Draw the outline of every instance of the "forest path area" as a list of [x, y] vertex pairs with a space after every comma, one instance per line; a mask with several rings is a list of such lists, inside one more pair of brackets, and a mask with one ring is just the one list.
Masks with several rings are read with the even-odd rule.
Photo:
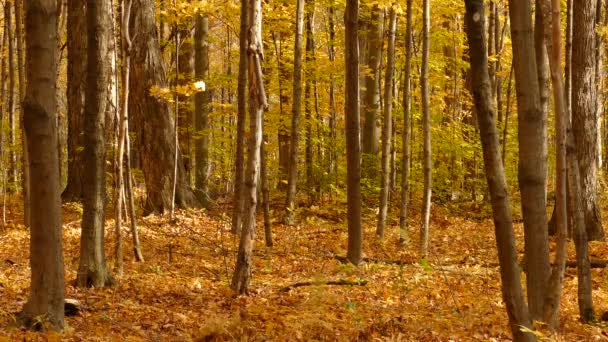
[[[113, 287], [105, 289], [80, 289], [73, 286], [78, 266], [80, 226], [80, 210], [78, 205], [64, 205], [63, 241], [67, 284], [66, 297], [80, 300], [84, 309], [76, 316], [66, 318], [68, 328], [62, 334], [22, 331], [14, 325], [15, 314], [27, 297], [29, 282], [29, 232], [18, 224], [8, 224], [5, 230], [0, 229], [0, 341], [210, 341], [237, 340], [260, 341], [358, 340], [417, 341], [507, 341], [510, 335], [506, 312], [501, 297], [495, 244], [492, 220], [474, 221], [450, 215], [447, 209], [435, 206], [431, 220], [429, 262], [420, 262], [416, 256], [420, 218], [415, 212], [410, 223], [411, 244], [407, 249], [399, 246], [398, 222], [390, 222], [383, 242], [377, 242], [372, 212], [365, 221], [364, 254], [368, 261], [357, 268], [338, 259], [346, 254], [346, 222], [338, 220], [344, 214], [314, 207], [302, 212], [299, 225], [292, 227], [274, 223], [274, 248], [265, 248], [261, 220], [258, 224], [253, 260], [253, 278], [249, 296], [235, 297], [229, 287], [239, 241], [230, 232], [229, 217], [219, 214], [227, 208], [217, 208], [209, 212], [199, 210], [179, 211], [175, 222], [170, 222], [168, 216], [150, 216], [139, 221], [145, 263], [134, 262], [128, 228], [123, 230], [126, 256], [124, 274]], [[578, 322], [576, 268], [567, 268], [562, 306], [561, 334], [550, 339], [567, 341], [608, 340], [608, 328], [604, 325], [583, 325]], [[595, 268], [593, 272], [593, 292], [598, 316], [608, 309], [608, 274], [605, 268]], [[113, 219], [106, 222], [106, 255], [112, 268], [115, 241]], [[591, 257], [604, 259], [608, 258], [608, 249], [605, 243], [591, 243]], [[517, 241], [522, 241], [522, 224], [516, 224]], [[574, 246], [569, 244], [569, 260], [574, 260]], [[311, 282], [303, 286], [289, 286], [299, 282]], [[517, 244], [520, 257], [524, 246]]]

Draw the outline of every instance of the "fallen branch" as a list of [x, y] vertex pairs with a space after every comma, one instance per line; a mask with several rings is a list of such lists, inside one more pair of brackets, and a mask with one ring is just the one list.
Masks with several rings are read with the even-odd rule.
[[280, 289], [280, 292], [288, 292], [290, 289], [300, 287], [309, 286], [332, 285], [336, 285], [359, 286], [364, 286], [368, 283], [367, 280], [358, 280], [354, 281], [343, 279], [338, 280], [320, 281], [308, 281], [296, 282], [288, 285]]

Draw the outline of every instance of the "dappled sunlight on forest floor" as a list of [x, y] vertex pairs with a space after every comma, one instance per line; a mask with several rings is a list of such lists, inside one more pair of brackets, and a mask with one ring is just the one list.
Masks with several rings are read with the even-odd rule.
[[[364, 250], [367, 262], [358, 268], [340, 262], [336, 257], [344, 256], [347, 236], [344, 215], [331, 209], [312, 208], [300, 211], [300, 225], [293, 228], [274, 223], [274, 248], [265, 248], [260, 222], [255, 246], [253, 276], [250, 296], [235, 298], [229, 288], [238, 242], [230, 232], [229, 216], [219, 214], [229, 209], [221, 205], [208, 212], [197, 210], [179, 212], [175, 223], [170, 223], [168, 216], [149, 216], [139, 221], [145, 263], [136, 263], [132, 255], [128, 229], [124, 230], [126, 260], [124, 274], [111, 289], [78, 289], [72, 286], [78, 264], [79, 242], [79, 206], [64, 205], [64, 251], [67, 280], [66, 297], [78, 299], [85, 309], [77, 316], [66, 318], [69, 328], [61, 334], [24, 332], [14, 326], [14, 316], [27, 297], [29, 283], [28, 252], [28, 231], [18, 224], [9, 224], [5, 231], [0, 230], [0, 334], [11, 340], [128, 341], [253, 340], [302, 340], [479, 341], [506, 340], [510, 337], [505, 309], [501, 298], [492, 220], [473, 221], [450, 215], [444, 208], [433, 207], [429, 262], [419, 262], [416, 255], [419, 216], [414, 216], [410, 222], [411, 244], [409, 248], [398, 247], [398, 221], [392, 221], [383, 243], [376, 241], [373, 214], [366, 217]], [[576, 269], [568, 267], [562, 304], [562, 334], [551, 338], [567, 341], [606, 339], [608, 328], [600, 326], [586, 326], [577, 322]], [[608, 309], [608, 273], [603, 269], [593, 269], [594, 297], [598, 316]], [[106, 249], [109, 265], [113, 266], [114, 235], [113, 220], [108, 220], [106, 228]], [[606, 243], [592, 243], [592, 256], [605, 259], [608, 255]], [[368, 281], [365, 285], [319, 285], [322, 281]], [[292, 283], [311, 280], [314, 285], [285, 288]], [[574, 260], [574, 247], [570, 245], [570, 260]], [[521, 223], [516, 230], [521, 241]], [[522, 245], [517, 245], [521, 258]]]

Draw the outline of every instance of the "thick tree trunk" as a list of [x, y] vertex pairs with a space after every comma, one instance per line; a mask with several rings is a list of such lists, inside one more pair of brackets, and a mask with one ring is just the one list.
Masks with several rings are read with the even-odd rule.
[[361, 145], [362, 153], [362, 178], [371, 178], [376, 176], [378, 168], [378, 160], [377, 155], [379, 151], [379, 130], [377, 122], [381, 105], [380, 104], [380, 67], [383, 42], [383, 14], [377, 4], [372, 7], [368, 25], [367, 36], [368, 49], [367, 50], [367, 71], [365, 74], [365, 85], [363, 102], [362, 106], [364, 114], [364, 122]]
[[289, 156], [288, 184], [286, 202], [285, 224], [290, 225], [295, 224], [295, 217], [297, 189], [299, 140], [300, 135], [299, 130], [301, 113], [302, 91], [302, 47], [303, 31], [304, 9], [304, 0], [297, 0], [296, 11], [296, 29], [294, 47], [293, 97], [292, 110], [291, 137], [290, 151]]
[[98, 0], [87, 4], [86, 16], [87, 28], [87, 83], [85, 95], [84, 132], [84, 147], [83, 156], [84, 168], [88, 171], [83, 174], [83, 209], [81, 243], [79, 268], [76, 281], [77, 285], [83, 287], [103, 287], [112, 284], [112, 279], [106, 264], [104, 248], [105, 199], [105, 118], [107, 101], [106, 97], [109, 78], [109, 62], [106, 57], [110, 35], [108, 28], [110, 20], [108, 0]]
[[241, 230], [245, 198], [243, 182], [244, 182], [245, 146], [245, 125], [247, 110], [246, 88], [247, 88], [247, 68], [248, 30], [249, 26], [248, 19], [248, 0], [241, 0], [240, 17], [239, 50], [239, 65], [238, 76], [237, 105], [238, 109], [236, 139], [234, 197], [233, 204], [232, 224], [231, 231], [235, 234], [240, 234]]
[[511, 33], [513, 45], [513, 60], [518, 109], [518, 119], [519, 131], [518, 140], [520, 148], [519, 153], [518, 178], [520, 187], [525, 239], [525, 254], [527, 262], [526, 272], [527, 294], [532, 319], [541, 320], [542, 316], [545, 290], [550, 273], [546, 210], [546, 178], [547, 170], [546, 123], [547, 119], [543, 114], [540, 91], [539, 81], [531, 19], [531, 5], [529, 0], [520, 1], [510, 0]]
[[83, 156], [84, 134], [84, 116], [85, 94], [87, 75], [87, 54], [86, 25], [86, 7], [87, 2], [78, 0], [68, 0], [67, 26], [71, 28], [67, 31], [67, 48], [68, 52], [67, 77], [67, 96], [68, 126], [67, 149], [68, 158], [67, 177], [67, 184], [62, 194], [62, 199], [67, 202], [72, 201], [80, 201], [83, 196], [83, 187], [84, 167]]
[[431, 141], [430, 105], [429, 100], [429, 84], [428, 80], [429, 66], [430, 25], [430, 7], [429, 0], [423, 0], [423, 30], [422, 67], [420, 79], [421, 84], [422, 110], [423, 149], [423, 158], [424, 180], [422, 218], [422, 222], [420, 230], [420, 257], [424, 258], [428, 257], [428, 246], [432, 188], [432, 164]]
[[400, 242], [403, 246], [409, 243], [409, 235], [407, 229], [408, 210], [409, 200], [409, 183], [410, 161], [410, 141], [411, 119], [411, 65], [413, 44], [412, 43], [412, 4], [413, 0], [407, 0], [406, 11], [406, 28], [405, 45], [406, 53], [404, 69], [403, 101], [403, 109], [404, 113], [402, 139], [402, 168], [400, 218]]
[[23, 104], [25, 133], [27, 137], [30, 162], [31, 188], [31, 206], [32, 212], [30, 226], [30, 257], [31, 277], [30, 294], [21, 314], [22, 318], [27, 325], [35, 325], [39, 328], [38, 317], [45, 317], [56, 329], [62, 329], [64, 325], [64, 289], [65, 285], [61, 236], [61, 207], [59, 169], [57, 149], [57, 140], [55, 83], [57, 75], [56, 66], [57, 9], [55, 0], [28, 1], [26, 8], [26, 25], [27, 87]]
[[395, 8], [391, 7], [389, 17], [389, 25], [387, 33], [388, 44], [387, 53], [387, 60], [384, 87], [384, 112], [382, 136], [382, 175], [380, 205], [376, 233], [377, 237], [383, 239], [385, 229], [388, 209], [388, 205], [390, 181], [390, 169], [392, 130], [392, 121], [393, 83], [395, 64], [395, 35], [397, 24], [397, 17]]
[[511, 210], [504, 169], [500, 154], [500, 146], [496, 127], [491, 85], [487, 65], [487, 56], [485, 52], [485, 40], [484, 33], [485, 25], [483, 0], [465, 0], [466, 10], [465, 24], [469, 45], [470, 62], [473, 79], [473, 98], [475, 104], [482, 145], [486, 177], [491, 198], [502, 285], [502, 295], [506, 306], [514, 341], [535, 341], [534, 335], [528, 332], [523, 332], [521, 328], [525, 327], [531, 330], [532, 324], [527, 307], [525, 303], [522, 289], [513, 229]]
[[596, 1], [574, 1], [573, 8], [573, 33], [572, 56], [572, 123], [581, 175], [583, 195], [582, 199], [585, 209], [585, 226], [589, 240], [603, 240], [604, 236], [597, 196], [597, 158], [599, 150], [597, 143], [597, 130], [596, 105], [597, 89], [594, 76], [596, 64], [595, 55], [595, 29]]
[[246, 202], [245, 200], [244, 218], [236, 264], [232, 280], [231, 287], [237, 294], [246, 294], [251, 280], [252, 253], [255, 233], [256, 220], [257, 192], [260, 164], [260, 151], [262, 140], [262, 131], [263, 111], [266, 104], [266, 99], [261, 64], [263, 60], [262, 39], [262, 13], [260, 0], [249, 0], [248, 13], [248, 20], [249, 24], [248, 55], [249, 100], [250, 126], [247, 172], [245, 186]]
[[[199, 199], [204, 206], [208, 205], [209, 201], [209, 123], [208, 115], [210, 110], [211, 97], [209, 91], [199, 91], [195, 96], [194, 101], [195, 107], [194, 111], [195, 135], [195, 159], [196, 163], [195, 178], [195, 185]], [[199, 14], [196, 18], [195, 26], [194, 43], [195, 65], [194, 69], [196, 81], [206, 81], [209, 70], [208, 39], [208, 16]]]
[[[158, 38], [154, 14], [154, 0], [134, 0], [132, 10], [134, 35], [131, 77], [130, 81], [132, 100], [129, 104], [129, 110], [132, 115], [147, 192], [146, 211], [163, 213], [171, 208], [173, 179], [172, 173], [174, 165], [175, 153], [174, 127], [175, 123], [170, 113], [169, 106], [165, 101], [150, 94], [150, 90], [153, 86], [162, 87], [166, 85], [165, 73]], [[177, 182], [175, 198], [175, 206], [182, 208], [197, 206], [198, 202], [188, 184], [184, 167], [181, 158], [178, 153], [177, 158]]]
[[347, 0], [344, 17], [345, 27], [345, 121], [347, 164], [347, 203], [348, 236], [347, 259], [356, 266], [362, 261], [362, 252], [363, 234], [361, 220], [361, 196], [360, 183], [361, 177], [360, 150], [359, 83], [359, 57], [358, 34], [358, 21], [359, 5], [358, 0]]

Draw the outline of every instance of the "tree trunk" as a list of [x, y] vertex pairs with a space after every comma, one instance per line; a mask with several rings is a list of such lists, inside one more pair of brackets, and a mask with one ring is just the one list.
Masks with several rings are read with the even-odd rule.
[[423, 195], [422, 222], [420, 232], [420, 258], [428, 258], [429, 223], [430, 218], [432, 187], [432, 164], [431, 141], [431, 133], [429, 93], [428, 75], [429, 69], [430, 22], [430, 7], [429, 0], [423, 0], [423, 30], [422, 67], [420, 79], [421, 84], [422, 118], [423, 139], [424, 141], [423, 151], [424, 185]]
[[531, 330], [532, 324], [522, 291], [512, 220], [511, 210], [504, 169], [500, 154], [500, 148], [497, 129], [494, 119], [495, 115], [492, 97], [491, 83], [489, 77], [484, 33], [485, 25], [483, 0], [465, 0], [466, 9], [465, 24], [469, 45], [470, 62], [473, 80], [473, 94], [482, 145], [486, 178], [491, 198], [502, 285], [502, 295], [506, 306], [514, 341], [536, 341], [534, 335], [528, 332], [523, 332], [521, 328], [525, 327]]
[[30, 256], [31, 278], [30, 294], [21, 314], [22, 318], [27, 325], [33, 325], [39, 328], [38, 317], [45, 317], [56, 329], [64, 328], [64, 289], [65, 285], [61, 236], [61, 209], [59, 167], [57, 149], [57, 140], [55, 83], [57, 75], [56, 66], [57, 9], [55, 0], [28, 1], [26, 8], [26, 23], [27, 87], [23, 104], [24, 116], [24, 127], [28, 142], [28, 149], [30, 160], [31, 190], [31, 206], [32, 212], [30, 226]]
[[409, 236], [407, 228], [409, 197], [410, 149], [411, 111], [411, 76], [412, 44], [412, 0], [407, 0], [406, 15], [406, 28], [405, 45], [406, 53], [404, 69], [403, 102], [403, 109], [404, 113], [402, 139], [402, 168], [400, 218], [400, 242], [403, 246], [409, 243]]
[[88, 171], [83, 174], [83, 209], [81, 243], [79, 268], [76, 281], [77, 285], [83, 287], [104, 287], [112, 284], [112, 279], [106, 264], [104, 248], [105, 201], [105, 118], [107, 101], [106, 97], [109, 78], [109, 62], [106, 58], [110, 33], [107, 28], [109, 23], [109, 8], [107, 0], [99, 0], [87, 4], [86, 14], [87, 30], [87, 83], [85, 95], [84, 132], [84, 147], [83, 156], [84, 168]]
[[383, 16], [378, 4], [372, 6], [367, 33], [367, 41], [368, 45], [367, 54], [367, 71], [365, 75], [365, 86], [363, 102], [364, 120], [364, 125], [362, 133], [362, 177], [368, 179], [376, 176], [378, 168], [377, 165], [378, 160], [377, 155], [379, 151], [378, 141], [379, 131], [377, 123], [380, 107], [380, 67], [383, 42], [382, 36], [383, 26]]
[[79, 0], [68, 0], [68, 11], [67, 18], [68, 22], [67, 39], [68, 60], [67, 67], [67, 96], [68, 126], [67, 149], [68, 158], [67, 177], [67, 184], [62, 194], [62, 199], [67, 202], [81, 200], [83, 196], [84, 165], [82, 152], [84, 143], [84, 114], [85, 94], [87, 75], [87, 54], [86, 25], [86, 7], [87, 2]]
[[359, 137], [360, 133], [359, 102], [359, 57], [358, 34], [358, 21], [359, 5], [358, 0], [347, 0], [344, 17], [345, 27], [345, 121], [347, 164], [347, 206], [348, 236], [347, 259], [356, 266], [362, 261], [362, 246], [363, 234], [361, 220], [361, 198], [360, 183], [361, 175], [360, 154], [361, 150]]
[[[195, 178], [195, 185], [198, 192], [199, 199], [204, 206], [208, 205], [209, 201], [209, 125], [208, 114], [210, 110], [211, 97], [209, 91], [200, 91], [195, 94], [194, 102], [195, 106], [195, 159], [196, 163]], [[209, 71], [208, 36], [209, 25], [208, 24], [208, 16], [199, 14], [196, 18], [194, 41], [195, 67], [195, 79], [197, 82], [207, 80]]]
[[588, 240], [603, 240], [604, 234], [599, 207], [597, 201], [597, 157], [599, 150], [597, 143], [597, 130], [596, 105], [597, 89], [594, 76], [596, 63], [595, 56], [595, 29], [596, 1], [574, 1], [573, 8], [573, 33], [572, 56], [572, 123], [581, 175], [583, 196], [582, 200], [585, 207], [585, 224]]
[[[134, 34], [131, 75], [130, 79], [132, 99], [129, 104], [129, 110], [132, 116], [141, 159], [142, 169], [146, 183], [147, 196], [146, 211], [161, 213], [171, 209], [173, 178], [172, 173], [176, 151], [174, 127], [175, 123], [170, 114], [169, 106], [165, 101], [150, 94], [150, 90], [152, 86], [162, 87], [166, 85], [165, 73], [158, 38], [154, 14], [154, 0], [134, 0], [132, 9]], [[189, 186], [181, 158], [178, 153], [177, 158], [177, 182], [175, 198], [175, 206], [183, 208], [197, 206], [198, 202]]]
[[[603, 64], [604, 35], [596, 29], [595, 32], [595, 58], [596, 62], [595, 75], [595, 84], [598, 91], [596, 98], [596, 135], [598, 151], [597, 153], [596, 166], [598, 170], [601, 170], [603, 162], [602, 157], [603, 153], [602, 134], [602, 128], [604, 108], [603, 102], [605, 97], [602, 95], [604, 88], [604, 84], [603, 73], [604, 75]], [[602, 19], [603, 15], [602, 9], [604, 0], [597, 0], [595, 22], [596, 28], [599, 28], [603, 24]], [[10, 43], [9, 45], [9, 51], [10, 49]]]
[[265, 239], [265, 243], [267, 247], [273, 247], [272, 228], [272, 221], [270, 211], [270, 200], [268, 184], [267, 167], [267, 154], [265, 146], [266, 146], [268, 141], [267, 136], [265, 131], [265, 127], [264, 120], [262, 120], [262, 125], [261, 129], [263, 133], [263, 141], [260, 147], [260, 152], [261, 164], [260, 168], [261, 188], [263, 204], [264, 226]]
[[247, 67], [248, 31], [249, 26], [248, 19], [248, 0], [240, 0], [241, 4], [240, 13], [239, 54], [238, 86], [237, 93], [237, 104], [238, 110], [236, 140], [235, 167], [235, 181], [233, 206], [232, 225], [231, 231], [235, 234], [240, 234], [241, 232], [243, 210], [244, 210], [245, 197], [243, 182], [244, 182], [245, 146], [245, 125], [247, 110], [246, 87], [247, 89]]
[[387, 216], [388, 207], [390, 180], [390, 170], [392, 127], [393, 120], [392, 115], [393, 89], [393, 83], [395, 64], [395, 35], [397, 24], [397, 15], [394, 7], [391, 7], [389, 17], [389, 25], [387, 33], [388, 44], [387, 53], [387, 60], [384, 87], [384, 112], [382, 136], [382, 181], [379, 213], [376, 234], [378, 238], [383, 239]]
[[25, 93], [25, 77], [23, 53], [22, 20], [22, 0], [14, 0], [15, 9], [15, 13], [17, 49], [17, 62], [19, 85], [20, 122], [22, 149], [22, 188], [24, 211], [24, 225], [29, 228], [30, 216], [30, 190], [29, 161], [27, 143], [23, 123], [23, 115], [24, 115], [22, 103], [24, 101]]
[[9, 172], [8, 183], [13, 185], [8, 188], [13, 189], [17, 186], [18, 178], [15, 149], [16, 145], [16, 125], [14, 105], [15, 84], [14, 47], [14, 43], [12, 25], [12, 4], [9, 2], [5, 2], [4, 7], [5, 19], [5, 31], [8, 38], [8, 53], [7, 57], [8, 61], [9, 81], [7, 96], [7, 109], [9, 121], [10, 134], [9, 167]]
[[520, 148], [519, 153], [518, 177], [521, 197], [525, 239], [525, 254], [527, 262], [526, 273], [527, 292], [528, 302], [532, 319], [541, 320], [546, 286], [550, 273], [546, 210], [546, 177], [547, 171], [546, 124], [547, 118], [543, 116], [537, 67], [531, 18], [531, 6], [529, 0], [520, 1], [510, 0], [511, 33], [513, 45], [513, 60], [518, 109], [518, 119], [519, 131], [518, 140]]
[[285, 224], [290, 225], [295, 224], [295, 217], [297, 189], [299, 138], [300, 134], [299, 131], [301, 111], [302, 85], [302, 44], [303, 28], [304, 6], [304, 0], [297, 0], [296, 17], [296, 33], [294, 47], [293, 99], [292, 109], [291, 139], [288, 178], [288, 184], [286, 204]]
[[244, 219], [235, 269], [230, 287], [239, 295], [247, 293], [251, 278], [252, 254], [256, 222], [257, 192], [260, 164], [260, 151], [262, 140], [262, 131], [263, 111], [266, 104], [266, 99], [261, 64], [263, 59], [262, 40], [262, 13], [260, 0], [250, 0], [248, 8], [248, 20], [249, 24], [247, 32], [249, 32], [248, 47], [248, 62], [249, 94], [250, 132], [248, 142], [249, 146], [247, 170], [245, 186], [246, 201], [245, 202]]
[[315, 74], [314, 65], [315, 61], [314, 56], [314, 22], [315, 0], [305, 0], [305, 25], [306, 37], [305, 56], [304, 107], [306, 128], [305, 151], [306, 177], [306, 190], [308, 194], [309, 204], [314, 203], [315, 197], [315, 181], [313, 172], [314, 168], [313, 137], [313, 128], [312, 109], [314, 98], [313, 89]]
[[330, 150], [330, 167], [329, 174], [333, 174], [336, 183], [336, 188], [337, 190], [338, 178], [338, 154], [336, 144], [337, 146], [337, 113], [335, 93], [335, 77], [333, 72], [334, 68], [335, 56], [335, 2], [332, 0], [329, 7], [328, 19], [329, 39], [328, 49], [329, 59], [332, 65], [332, 71], [330, 71], [329, 80], [329, 98], [330, 120], [329, 124], [330, 134], [330, 141], [331, 145]]

